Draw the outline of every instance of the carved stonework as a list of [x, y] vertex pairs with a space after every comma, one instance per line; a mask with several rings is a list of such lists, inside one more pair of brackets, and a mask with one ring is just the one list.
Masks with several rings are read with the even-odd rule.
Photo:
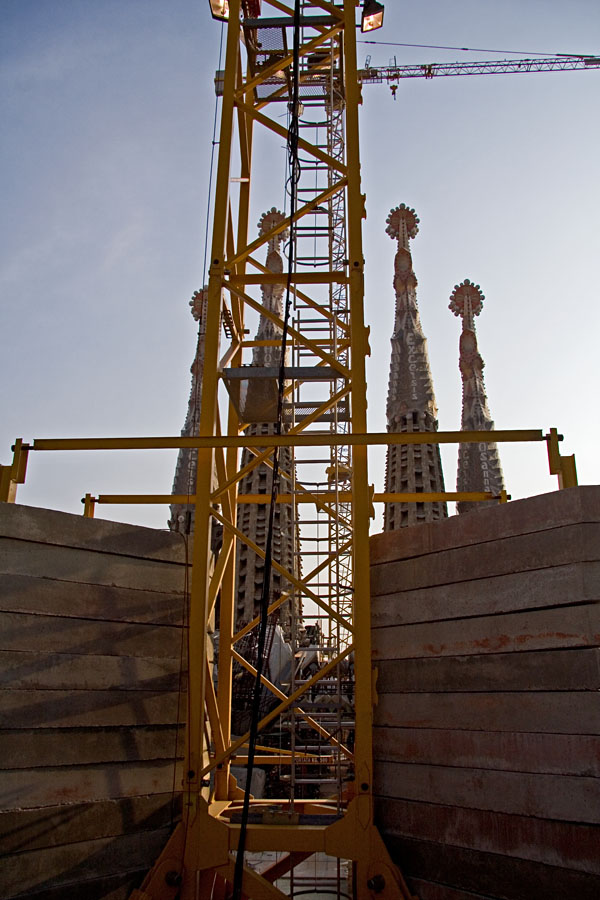
[[[236, 555], [237, 590], [236, 599], [236, 624], [238, 628], [254, 618], [258, 613], [262, 590], [264, 566], [263, 560], [243, 542], [238, 541]], [[294, 528], [291, 504], [276, 504], [273, 540], [273, 559], [292, 572], [294, 563]], [[240, 504], [238, 510], [238, 528], [261, 548], [265, 548], [269, 509], [268, 505]], [[262, 463], [242, 479], [239, 486], [239, 494], [271, 493], [272, 469]], [[261, 288], [263, 306], [282, 319], [284, 285], [263, 284]], [[281, 346], [253, 348], [253, 366], [279, 368], [281, 356]], [[269, 240], [266, 264], [270, 272], [279, 273], [283, 272], [283, 261], [279, 247], [288, 234], [284, 231]], [[255, 340], [265, 341], [281, 340], [281, 329], [265, 316], [261, 315]], [[281, 448], [279, 457], [280, 479], [280, 491], [289, 490], [289, 482], [284, 476], [291, 476], [292, 458], [290, 448]], [[283, 221], [284, 215], [273, 207], [261, 217], [258, 226], [260, 235], [268, 232]], [[276, 598], [291, 586], [273, 567], [271, 577], [271, 599]], [[272, 423], [252, 423], [246, 430], [247, 434], [261, 435], [274, 434], [276, 426]], [[280, 609], [280, 623], [287, 633], [291, 615], [290, 604], [285, 602]], [[242, 454], [241, 467], [249, 463], [255, 456], [245, 449]], [[261, 379], [249, 380], [248, 391], [260, 389]]]
[[[198, 324], [198, 336], [195, 356], [191, 368], [192, 380], [187, 415], [181, 435], [187, 437], [198, 434], [202, 392], [202, 371], [204, 362], [206, 327], [207, 299], [207, 287], [195, 292], [189, 303], [193, 317]], [[196, 487], [197, 451], [187, 448], [181, 448], [178, 454], [172, 492], [178, 494], [194, 495]], [[184, 533], [193, 533], [193, 505], [172, 504], [170, 508], [171, 517], [168, 523], [170, 529]]]
[[[459, 343], [459, 366], [463, 385], [461, 430], [479, 430], [492, 431], [495, 427], [489, 411], [483, 375], [484, 363], [478, 349], [474, 319], [482, 310], [484, 297], [479, 286], [466, 279], [460, 285], [456, 285], [450, 299], [449, 309], [457, 316], [462, 317], [462, 331]], [[459, 445], [457, 491], [490, 491], [497, 495], [505, 488], [497, 444], [482, 442]], [[482, 503], [459, 502], [456, 507], [459, 514], [484, 506], [496, 505], [493, 500]]]
[[[391, 340], [391, 359], [387, 408], [387, 426], [389, 432], [432, 432], [437, 430], [437, 410], [425, 336], [421, 325], [416, 296], [417, 279], [413, 270], [409, 241], [418, 233], [419, 220], [413, 209], [403, 204], [389, 212], [386, 233], [399, 242], [394, 264], [394, 289], [396, 297], [394, 330]], [[403, 445], [388, 446], [386, 469], [386, 492], [439, 492], [444, 490], [444, 484], [439, 445], [429, 444]], [[435, 521], [448, 516], [445, 502], [429, 503], [386, 503], [384, 518], [384, 530], [393, 530], [418, 523]]]

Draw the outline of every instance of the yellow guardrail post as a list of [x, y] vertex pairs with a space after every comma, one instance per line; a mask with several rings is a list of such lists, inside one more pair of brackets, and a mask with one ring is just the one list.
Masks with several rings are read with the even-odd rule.
[[578, 482], [574, 454], [567, 456], [561, 456], [559, 446], [559, 442], [563, 440], [563, 436], [558, 434], [557, 428], [551, 428], [549, 433], [546, 437], [550, 473], [558, 476], [559, 489], [564, 489], [577, 486]]
[[12, 463], [8, 465], [0, 466], [0, 502], [8, 502], [12, 503], [16, 502], [17, 485], [25, 483], [28, 455], [30, 447], [19, 438], [15, 442], [12, 448], [13, 452], [13, 459]]
[[95, 514], [95, 506], [98, 498], [93, 497], [90, 493], [86, 493], [84, 498], [80, 501], [84, 504], [84, 509], [83, 516], [89, 518], [94, 518]]

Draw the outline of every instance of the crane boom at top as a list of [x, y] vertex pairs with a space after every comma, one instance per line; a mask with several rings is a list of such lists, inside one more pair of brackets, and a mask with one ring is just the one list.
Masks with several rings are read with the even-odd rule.
[[574, 70], [600, 68], [600, 56], [555, 56], [550, 58], [506, 60], [488, 60], [472, 62], [435, 63], [423, 64], [393, 65], [385, 67], [365, 67], [357, 72], [359, 82], [368, 83], [394, 82], [400, 79], [411, 78], [427, 78], [467, 75], [502, 74]]

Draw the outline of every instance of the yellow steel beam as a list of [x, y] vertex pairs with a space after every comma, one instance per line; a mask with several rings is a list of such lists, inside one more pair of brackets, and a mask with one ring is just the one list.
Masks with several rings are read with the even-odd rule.
[[[242, 886], [243, 896], [257, 900], [288, 900], [286, 895], [263, 877], [248, 866], [244, 864], [242, 878]], [[235, 864], [234, 856], [230, 856], [229, 861], [215, 869], [215, 873], [231, 884], [234, 878]], [[199, 893], [195, 895], [199, 898], [212, 896], [212, 889], [209, 895], [208, 890], [212, 887], [207, 884], [205, 889], [199, 884]], [[250, 850], [248, 836], [245, 843]]]
[[[503, 498], [490, 492], [400, 492], [388, 493], [374, 493], [371, 498], [372, 502], [394, 503], [399, 502], [425, 502], [448, 501], [481, 502]], [[101, 494], [96, 497], [86, 495], [92, 503], [113, 505], [154, 504], [195, 504], [195, 495], [167, 494]], [[300, 504], [344, 502], [348, 503], [352, 501], [352, 491], [332, 491], [316, 492], [305, 489], [306, 493], [279, 493], [276, 498], [277, 504], [289, 504], [293, 502]], [[238, 494], [236, 501], [239, 506], [248, 504], [267, 505], [271, 503], [270, 494]], [[333, 514], [334, 510], [323, 509]], [[223, 553], [222, 549], [217, 565]]]
[[[303, 711], [300, 707], [296, 707], [295, 712], [299, 715], [318, 733], [326, 740], [334, 746], [338, 748], [348, 759], [353, 759], [353, 753], [343, 744], [339, 741], [329, 732], [325, 729], [312, 717], [307, 713]], [[269, 680], [265, 676], [261, 675], [261, 683], [280, 700], [286, 700], [287, 696]], [[251, 674], [256, 678], [257, 672], [255, 667], [236, 651], [232, 650], [232, 657]]]
[[225, 283], [235, 285], [287, 284], [288, 280], [294, 283], [301, 284], [344, 284], [348, 283], [348, 277], [345, 273], [338, 271], [330, 271], [319, 273], [294, 273], [291, 277], [286, 273], [279, 274], [275, 273], [259, 275], [248, 275], [232, 276], [227, 279]]
[[[349, 386], [344, 385], [344, 387], [333, 395], [310, 414], [306, 417], [297, 425], [292, 427], [286, 434], [289, 436], [300, 433], [338, 402], [349, 392]], [[248, 447], [251, 452], [256, 454], [256, 458], [248, 463], [241, 470], [231, 477], [233, 481], [228, 481], [220, 486], [213, 492], [212, 497], [214, 502], [220, 497], [222, 493], [230, 487], [232, 483], [238, 482], [247, 474], [262, 462], [266, 462], [271, 454], [271, 448], [261, 453], [257, 451], [253, 445]]]
[[[276, 561], [272, 560], [271, 565], [277, 571], [288, 581], [297, 588], [325, 612], [335, 619], [347, 630], [352, 632], [352, 627], [330, 606], [311, 590], [308, 585]], [[244, 543], [264, 560], [265, 552], [246, 535], [241, 532], [233, 523], [227, 520], [217, 511], [213, 509], [211, 514], [236, 536], [236, 538]]]
[[36, 438], [30, 448], [34, 451], [117, 450], [170, 449], [188, 448], [207, 449], [219, 447], [257, 447], [268, 448], [278, 447], [356, 446], [468, 443], [534, 442], [546, 441], [546, 437], [541, 429], [516, 429], [492, 431], [447, 431], [408, 433], [366, 432], [355, 432], [347, 434], [313, 433], [299, 434], [291, 431], [281, 435], [214, 435], [151, 437], [89, 438]]
[[[347, 170], [346, 166], [320, 149], [320, 148], [301, 138], [298, 138], [298, 143], [299, 149], [303, 150], [343, 176], [346, 175]], [[236, 105], [244, 110], [247, 115], [251, 117], [257, 122], [270, 130], [286, 141], [289, 139], [289, 132], [286, 128], [249, 105], [238, 102]], [[306, 213], [301, 211], [306, 208], [302, 206], [294, 216], [294, 222]], [[310, 203], [314, 208], [314, 200]]]
[[550, 473], [557, 475], [560, 489], [568, 488], [577, 486], [578, 482], [574, 455], [564, 456], [560, 454], [559, 443], [563, 435], [559, 435], [556, 428], [551, 428], [550, 433], [546, 436], [547, 444], [549, 465]]
[[[304, 293], [300, 291], [292, 284], [291, 291], [295, 296], [312, 309], [319, 313], [337, 328], [345, 333], [349, 333], [350, 329], [348, 325], [341, 320], [328, 309]], [[253, 257], [248, 257], [248, 262], [256, 268], [266, 273], [270, 271], [269, 269]]]
[[[326, 825], [305, 825], [291, 824], [286, 826], [283, 820], [273, 825], [252, 824], [249, 828], [246, 839], [246, 849], [250, 852], [258, 852], [268, 850], [279, 852], [291, 852], [300, 851], [325, 852], [325, 837]], [[238, 842], [240, 826], [236, 824], [229, 824], [229, 830], [230, 850], [236, 850]]]
[[[355, 686], [355, 789], [363, 802], [365, 825], [373, 825], [372, 793], [373, 687], [371, 648], [369, 529], [371, 501], [368, 477], [367, 444], [352, 444], [352, 527], [354, 539], [353, 550], [353, 624], [356, 636], [354, 658]], [[351, 395], [352, 432], [367, 433], [366, 358], [369, 354], [368, 333], [364, 321], [364, 262], [362, 242], [362, 217], [366, 215], [364, 197], [361, 192], [360, 171], [358, 105], [360, 100], [357, 80], [356, 40], [349, 36], [355, 32], [355, 0], [344, 0], [345, 30], [346, 152], [348, 171], [347, 215], [348, 225], [348, 253], [350, 277], [349, 300], [352, 326], [351, 349], [352, 389]], [[358, 880], [358, 898], [366, 897], [365, 884], [367, 880], [363, 865], [359, 862]]]
[[8, 502], [12, 503], [16, 502], [17, 485], [25, 483], [28, 455], [30, 447], [20, 438], [15, 441], [13, 448], [13, 459], [11, 464], [0, 466], [0, 502]]
[[[255, 88], [280, 72], [290, 67], [293, 62], [293, 53], [289, 53], [288, 55], [261, 69], [260, 73], [250, 78], [244, 83], [243, 87], [235, 92], [236, 106], [241, 99]], [[307, 43], [300, 46], [300, 56], [306, 55], [312, 52], [340, 31], [340, 26], [335, 26], [334, 28], [324, 31]]]
[[95, 512], [95, 506], [98, 501], [97, 498], [93, 497], [90, 493], [86, 493], [82, 501], [84, 505], [84, 509], [83, 516], [89, 518], [94, 518]]
[[[291, 326], [288, 326], [287, 330], [288, 334], [304, 347], [311, 350], [313, 354], [340, 373], [340, 377], [350, 379], [350, 372], [333, 356], [327, 353], [316, 343]], [[244, 292], [240, 289], [229, 283], [225, 282], [225, 286], [232, 292], [236, 294], [248, 305], [264, 317], [270, 320], [282, 330], [284, 324], [280, 317]]]
[[[337, 761], [333, 756], [325, 757], [305, 756], [301, 754], [293, 754], [295, 756], [276, 754], [256, 754], [254, 758], [254, 764], [258, 766], [284, 766], [299, 763], [304, 766], [333, 766]], [[232, 764], [238, 766], [245, 766], [249, 760], [246, 754], [236, 754], [230, 758]]]
[[[333, 562], [337, 553], [341, 554], [346, 553], [351, 546], [351, 541], [348, 541], [340, 547], [339, 551], [329, 554], [319, 565], [314, 568], [304, 577], [304, 581], [308, 583]], [[238, 642], [244, 636], [256, 627], [260, 621], [260, 617], [257, 616], [236, 633], [232, 638], [232, 645]], [[268, 615], [271, 614], [290, 598], [291, 592], [282, 592], [280, 597], [271, 604], [268, 608]]]
[[[187, 726], [185, 752], [185, 789], [193, 809], [198, 804], [203, 783], [199, 774], [204, 758], [206, 730], [205, 704], [207, 695], [207, 638], [209, 591], [211, 568], [211, 479], [205, 473], [212, 473], [215, 459], [214, 447], [208, 446], [197, 450], [197, 468], [194, 541], [192, 548], [192, 577], [190, 597], [188, 647], [189, 678], [187, 696]], [[215, 437], [217, 416], [219, 339], [221, 330], [222, 288], [229, 222], [229, 185], [234, 119], [234, 92], [241, 75], [239, 34], [240, 0], [230, 0], [230, 20], [227, 31], [225, 71], [215, 197], [215, 206], [208, 286], [205, 349], [202, 377], [202, 400], [198, 433], [209, 440]], [[186, 863], [195, 849], [186, 846]]]
[[293, 7], [289, 7], [278, 0], [264, 0], [267, 4], [291, 16], [295, 15]]
[[[282, 86], [268, 95], [268, 97], [254, 103], [257, 109], [263, 109], [279, 98], [284, 98], [288, 93], [288, 85], [287, 80], [284, 80]], [[318, 62], [308, 68], [300, 73], [299, 82], [302, 85], [310, 82], [312, 77], [316, 74], [322, 73], [323, 67], [323, 62]], [[339, 59], [339, 52], [336, 47], [332, 55], [334, 59]], [[325, 29], [318, 29], [323, 32]]]
[[[354, 649], [354, 644], [348, 644], [341, 652], [301, 686], [260, 720], [258, 727], [259, 733], [271, 722], [288, 709], [296, 705], [297, 700], [338, 666]], [[230, 745], [223, 754], [218, 754], [205, 766], [200, 774], [202, 778], [222, 763], [244, 745], [249, 740], [249, 732], [247, 732]]]
[[[209, 615], [214, 607], [218, 593], [221, 588], [225, 573], [229, 564], [234, 544], [233, 536], [228, 532], [223, 533], [223, 541], [210, 582], [208, 597], [208, 605]], [[179, 501], [171, 501], [176, 503]]]
[[[224, 268], [229, 271], [237, 262], [247, 258], [258, 249], [280, 234], [289, 229], [291, 218], [287, 217], [278, 224], [248, 245], [243, 250], [239, 250], [234, 257], [228, 259]], [[293, 217], [295, 222], [314, 211], [316, 207], [322, 205], [337, 193], [344, 189], [347, 183], [346, 178], [342, 178], [323, 191], [315, 198], [298, 209]]]

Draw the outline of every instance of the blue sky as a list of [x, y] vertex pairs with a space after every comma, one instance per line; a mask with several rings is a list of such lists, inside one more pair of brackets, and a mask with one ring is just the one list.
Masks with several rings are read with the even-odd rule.
[[[212, 78], [218, 62], [220, 25], [211, 20], [205, 0], [5, 0], [0, 11], [1, 156], [0, 286], [2, 307], [0, 461], [8, 463], [13, 439], [56, 436], [178, 434], [185, 415], [196, 332], [187, 301], [202, 282], [208, 178], [215, 101]], [[598, 174], [600, 71], [403, 81], [394, 101], [386, 85], [365, 85], [361, 117], [361, 155], [368, 214], [365, 224], [366, 314], [373, 333], [369, 367], [370, 429], [384, 431], [389, 342], [393, 321], [393, 243], [385, 233], [387, 213], [402, 201], [416, 208], [422, 227], [412, 247], [422, 321], [427, 335], [442, 429], [459, 428], [461, 388], [458, 367], [459, 321], [446, 309], [453, 286], [467, 277], [480, 284], [487, 300], [477, 324], [491, 411], [498, 428], [557, 426], [565, 435], [564, 452], [576, 452], [581, 483], [598, 482], [598, 287], [600, 189]], [[386, 3], [386, 26], [372, 37], [379, 41], [530, 51], [600, 54], [600, 5], [594, 0], [512, 2], [425, 0], [418, 3]], [[84, 492], [169, 492], [175, 454], [164, 452], [143, 456], [132, 454], [33, 455], [21, 502], [79, 512]], [[507, 486], [515, 498], [553, 489], [543, 446], [501, 448]], [[395, 55], [399, 63], [504, 57], [498, 52], [469, 53], [359, 44], [359, 61], [383, 66]], [[283, 160], [260, 167], [254, 184], [252, 226], [264, 210], [282, 202]], [[164, 527], [166, 511], [160, 508], [105, 508], [103, 516]], [[455, 484], [456, 448], [443, 450], [447, 488]], [[382, 454], [373, 454], [371, 480], [382, 485]]]

